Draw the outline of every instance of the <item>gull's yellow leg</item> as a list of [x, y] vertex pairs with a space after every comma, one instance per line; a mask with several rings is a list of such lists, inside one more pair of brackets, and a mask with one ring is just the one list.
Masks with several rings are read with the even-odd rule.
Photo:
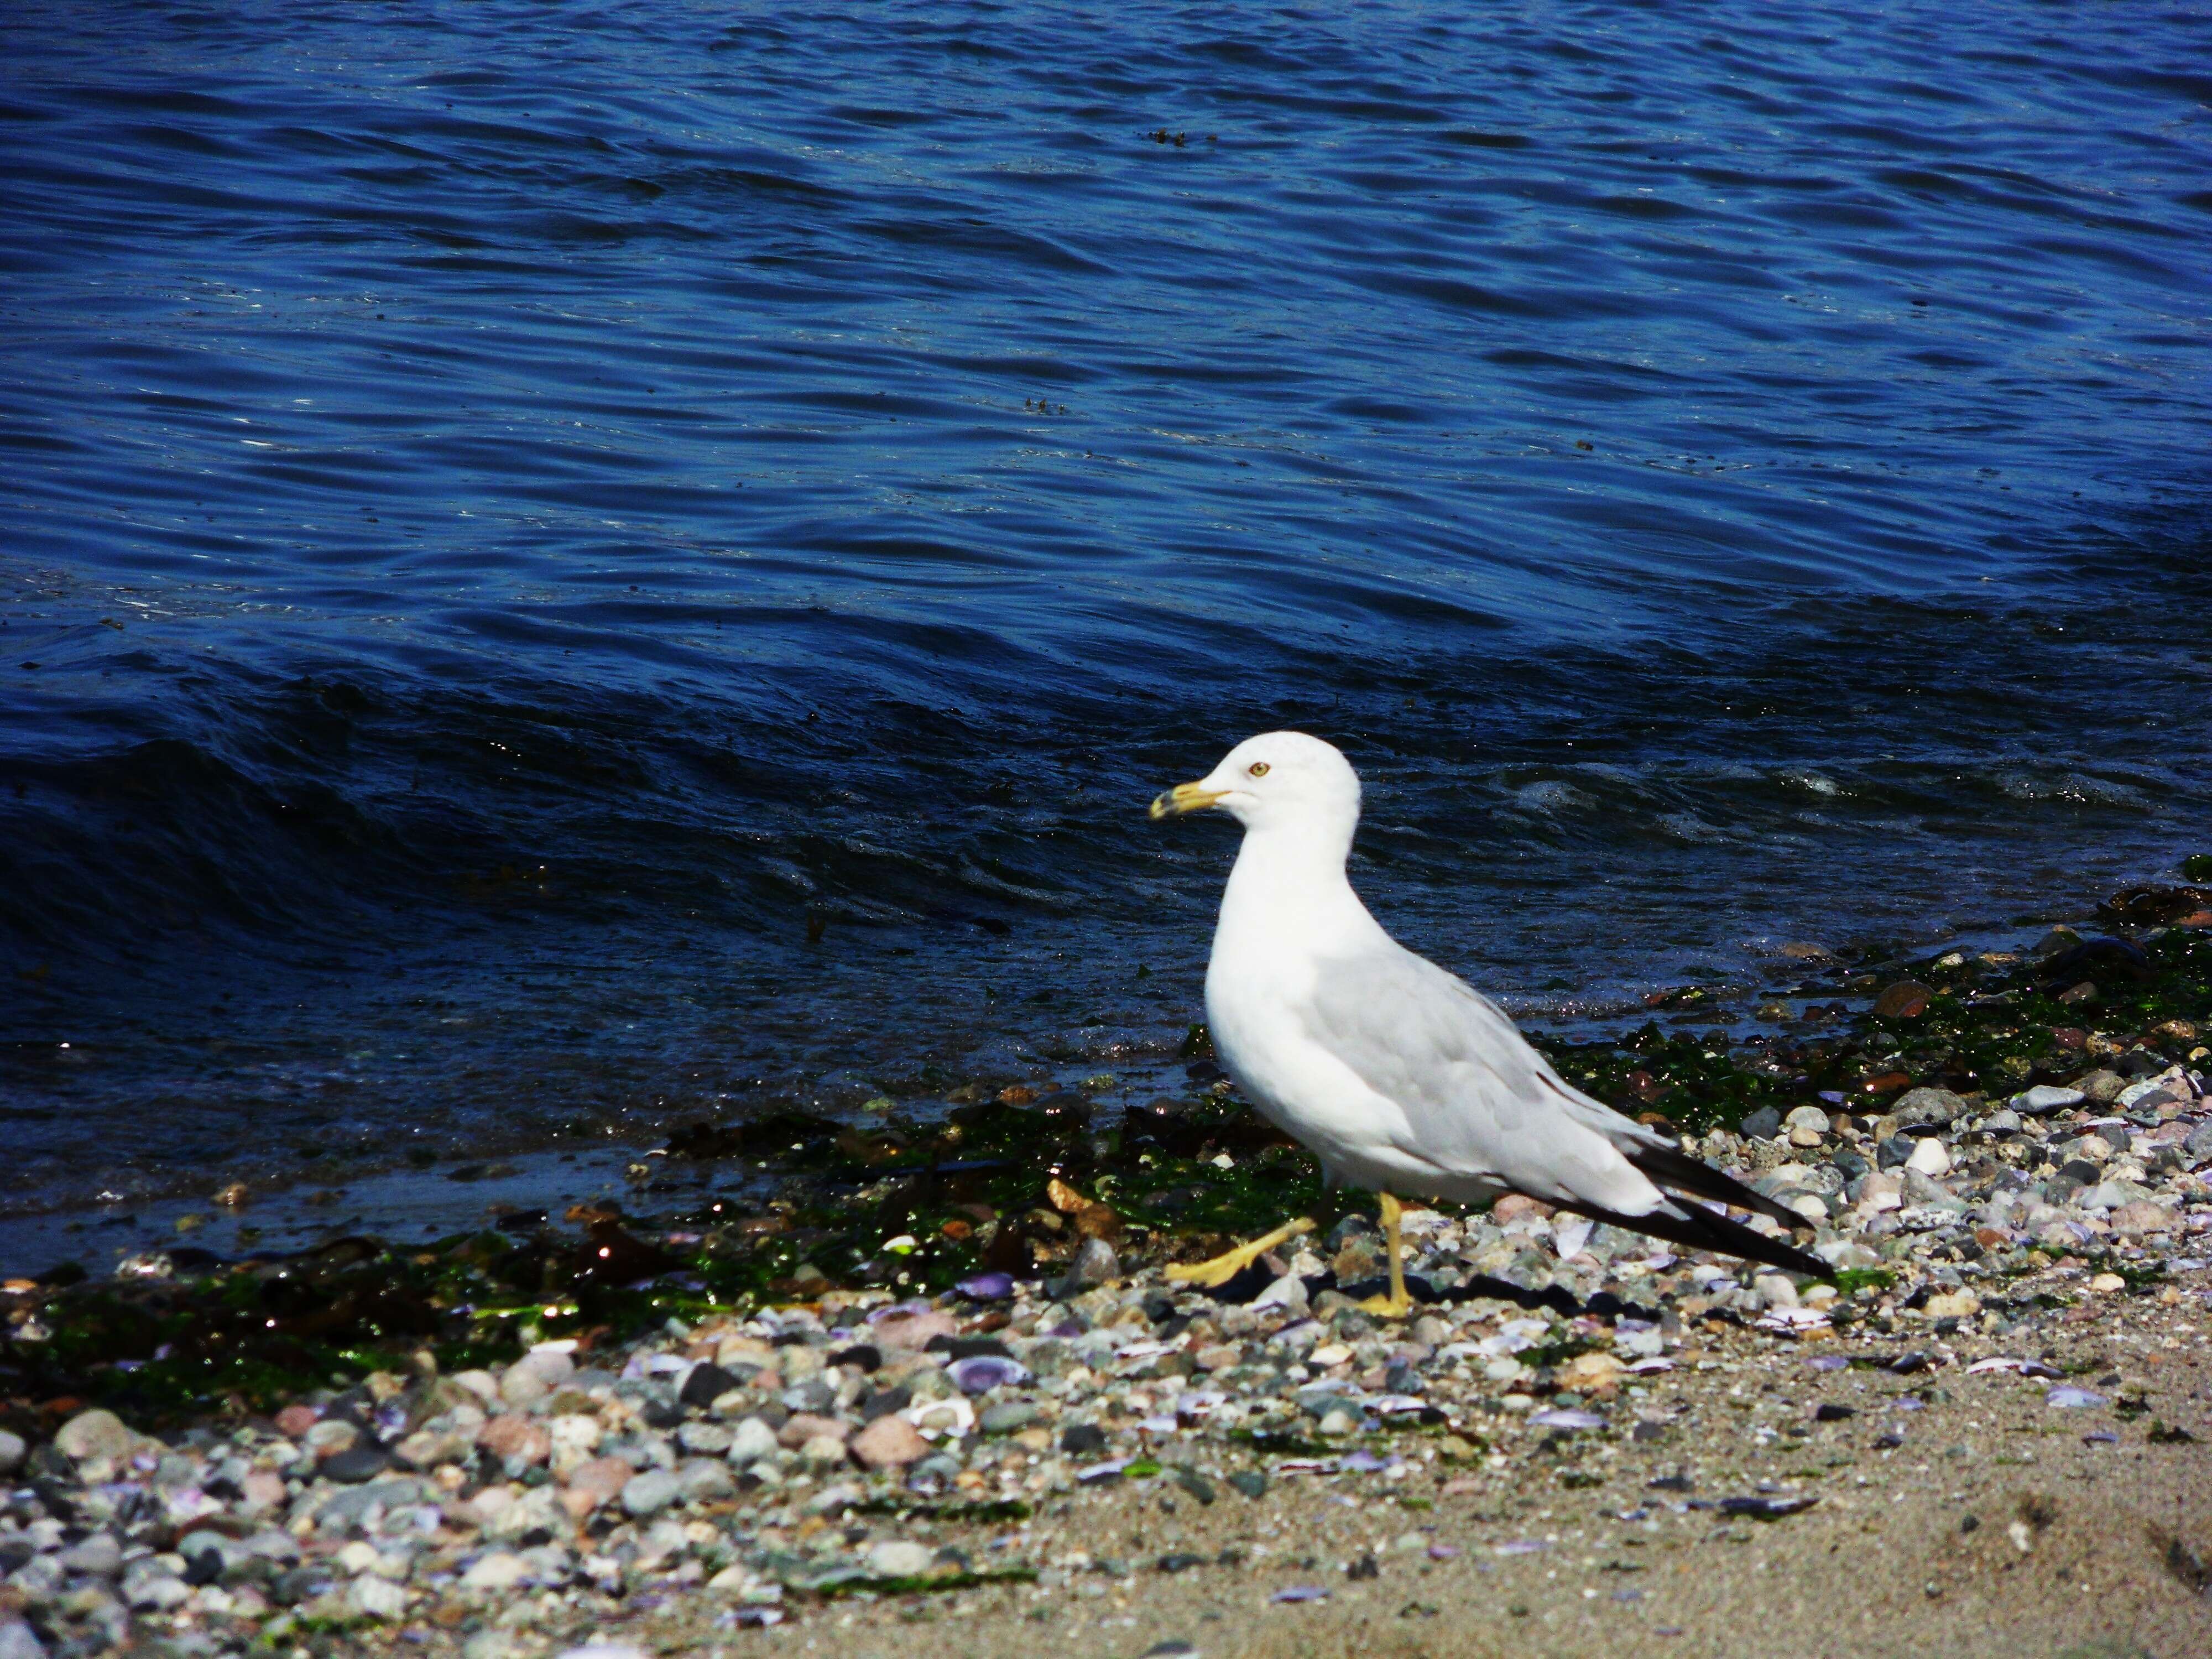
[[1388, 1296], [1370, 1297], [1360, 1304], [1362, 1310], [1382, 1318], [1402, 1320], [1415, 1307], [1406, 1289], [1403, 1274], [1401, 1236], [1401, 1206], [1391, 1194], [1377, 1194], [1386, 1237], [1390, 1290]]
[[1315, 1230], [1316, 1222], [1310, 1217], [1297, 1217], [1261, 1237], [1206, 1261], [1194, 1264], [1176, 1264], [1166, 1267], [1164, 1275], [1171, 1281], [1213, 1289], [1225, 1284], [1264, 1254], [1288, 1240]]

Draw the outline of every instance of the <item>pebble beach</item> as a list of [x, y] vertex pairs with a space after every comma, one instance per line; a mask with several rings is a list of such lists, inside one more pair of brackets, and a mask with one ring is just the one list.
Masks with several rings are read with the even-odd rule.
[[749, 1186], [643, 1180], [635, 1195], [406, 1251], [349, 1238], [301, 1256], [221, 1261], [135, 1257], [115, 1279], [9, 1279], [0, 1370], [0, 1656], [111, 1653], [540, 1655], [909, 1650], [916, 1638], [968, 1652], [1184, 1653], [1590, 1651], [1665, 1641], [1688, 1653], [1961, 1651], [2003, 1630], [2022, 1652], [2183, 1655], [2212, 1633], [2205, 1326], [2212, 1316], [2212, 915], [2187, 887], [2138, 890], [2026, 947], [1868, 964], [1819, 953], [1733, 1037], [1686, 987], [1620, 1043], [1553, 1047], [1568, 1075], [1612, 1076], [1616, 1104], [1674, 1124], [1689, 1149], [1803, 1213], [1829, 1281], [1694, 1256], [1512, 1196], [1484, 1212], [1409, 1212], [1415, 1316], [1382, 1322], [1356, 1305], [1384, 1270], [1380, 1235], [1359, 1202], [1216, 1293], [1173, 1285], [1160, 1273], [1228, 1237], [1205, 1221], [1316, 1200], [1297, 1150], [1271, 1141], [1201, 1054], [1183, 1064], [1183, 1097], [1128, 1109], [1118, 1127], [1052, 1079], [964, 1088], [836, 1128], [842, 1152], [798, 1138], [781, 1170], [729, 1126], [674, 1139], [661, 1156], [753, 1165]]

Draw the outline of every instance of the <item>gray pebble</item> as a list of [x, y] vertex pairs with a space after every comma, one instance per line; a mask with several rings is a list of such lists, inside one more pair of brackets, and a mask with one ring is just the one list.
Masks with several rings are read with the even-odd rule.
[[[114, 1577], [122, 1569], [122, 1553], [118, 1540], [112, 1535], [105, 1532], [94, 1534], [60, 1553], [59, 1564], [70, 1573], [104, 1577]], [[183, 1552], [190, 1559], [190, 1550]]]
[[21, 1437], [9, 1431], [0, 1431], [0, 1475], [10, 1474], [23, 1463], [27, 1452], [26, 1443]]
[[1921, 1087], [1910, 1090], [1897, 1102], [1893, 1113], [1899, 1128], [1939, 1127], [1949, 1124], [1966, 1109], [1966, 1103], [1959, 1095], [1943, 1088]]
[[777, 1451], [779, 1445], [776, 1431], [758, 1416], [743, 1419], [736, 1426], [726, 1455], [732, 1465], [742, 1468]]
[[653, 1469], [636, 1474], [624, 1486], [621, 1496], [623, 1507], [630, 1515], [641, 1517], [654, 1515], [682, 1496], [682, 1479], [673, 1470]]
[[0, 1659], [46, 1659], [46, 1650], [29, 1626], [21, 1620], [11, 1619], [0, 1623]]
[[719, 1422], [695, 1422], [687, 1424], [678, 1431], [677, 1440], [684, 1451], [696, 1455], [720, 1455], [729, 1453], [736, 1437], [736, 1431], [732, 1425]]
[[1121, 1278], [1121, 1267], [1114, 1249], [1102, 1238], [1086, 1239], [1073, 1260], [1060, 1286], [1068, 1296]]
[[1026, 1401], [1006, 1401], [990, 1406], [981, 1413], [979, 1425], [984, 1433], [994, 1435], [1011, 1434], [1027, 1427], [1037, 1421], [1041, 1414], [1037, 1407]]
[[319, 1467], [319, 1474], [335, 1482], [349, 1485], [370, 1482], [390, 1468], [390, 1456], [380, 1447], [365, 1439], [324, 1461]]
[[707, 1458], [697, 1458], [685, 1462], [675, 1473], [683, 1498], [687, 1501], [710, 1501], [734, 1495], [736, 1485], [726, 1464]]

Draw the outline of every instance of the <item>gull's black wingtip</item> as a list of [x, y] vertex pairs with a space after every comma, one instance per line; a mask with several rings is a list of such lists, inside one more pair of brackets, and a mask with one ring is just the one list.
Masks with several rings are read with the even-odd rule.
[[1793, 1230], [1808, 1224], [1806, 1218], [1769, 1196], [1757, 1193], [1723, 1170], [1668, 1146], [1638, 1146], [1627, 1153], [1631, 1163], [1656, 1185], [1732, 1207], [1765, 1215]]
[[1660, 1211], [1644, 1216], [1631, 1216], [1575, 1203], [1561, 1206], [1590, 1218], [1692, 1249], [1728, 1255], [1820, 1280], [1832, 1279], [1834, 1269], [1819, 1258], [1696, 1203], [1683, 1203], [1678, 1214]]

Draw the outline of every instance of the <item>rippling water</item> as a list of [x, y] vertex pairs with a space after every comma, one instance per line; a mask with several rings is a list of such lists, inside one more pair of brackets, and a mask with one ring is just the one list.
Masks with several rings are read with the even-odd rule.
[[2011, 4], [1784, 15], [1766, 6], [1261, 6], [135, 3], [18, 0], [0, 33], [0, 1130], [13, 1161], [0, 1208], [285, 1170], [315, 1154], [486, 1149], [787, 1091], [833, 1102], [972, 1074], [1141, 1061], [1191, 1019], [1227, 832], [1145, 823], [1143, 801], [1253, 730], [1294, 723], [1342, 741], [1370, 782], [1359, 879], [1391, 925], [1528, 1007], [1587, 1016], [1683, 974], [1753, 975], [1771, 945], [1999, 926], [2212, 845], [2207, 763], [2212, 25], [2200, 9]]

